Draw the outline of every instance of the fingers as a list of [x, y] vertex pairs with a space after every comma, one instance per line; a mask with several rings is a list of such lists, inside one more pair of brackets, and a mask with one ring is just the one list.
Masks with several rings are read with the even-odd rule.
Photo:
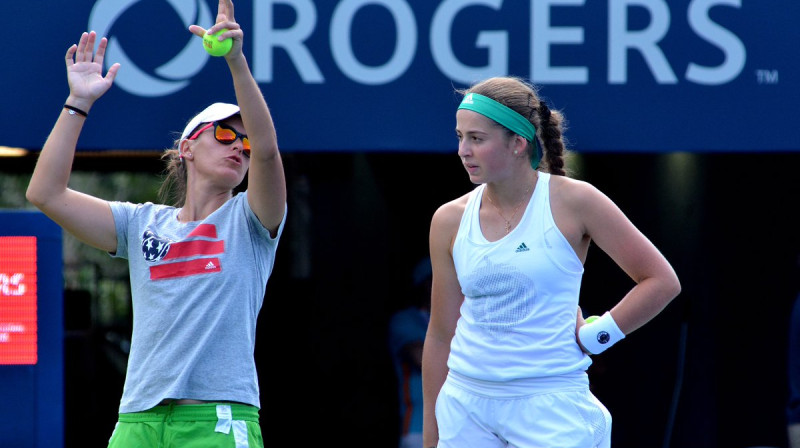
[[116, 63], [109, 67], [109, 68], [105, 78], [109, 83], [113, 83], [114, 80], [120, 67], [120, 63]]
[[228, 30], [216, 37], [220, 41], [230, 37], [235, 40], [242, 40], [243, 36], [243, 32], [238, 28], [233, 29], [227, 28], [223, 26], [217, 29], [213, 29], [217, 26], [208, 29], [209, 33], [213, 34], [220, 30], [224, 28]]
[[86, 50], [90, 36], [90, 33], [84, 32], [81, 36], [78, 43], [77, 48], [75, 55], [75, 62], [85, 62], [85, 56]]
[[[72, 60], [74, 56], [74, 63], [85, 62], [91, 62], [94, 60], [93, 56], [94, 48], [96, 41], [97, 35], [95, 31], [83, 32], [77, 45], [73, 44], [68, 50], [67, 54], [67, 58]], [[107, 40], [104, 36], [100, 42], [101, 48], [98, 49], [98, 62], [102, 63], [102, 61], [107, 44]]]
[[225, 0], [226, 5], [228, 10], [227, 17], [229, 21], [235, 22], [234, 13], [234, 6], [232, 0]]
[[579, 305], [577, 309], [576, 322], [576, 337], [578, 333], [578, 331], [585, 323], [585, 321], [580, 307]]
[[[96, 53], [93, 50], [97, 37], [96, 31], [82, 33], [78, 43], [70, 46], [65, 55], [65, 59], [68, 71], [79, 71], [85, 73], [89, 73], [95, 71], [102, 73], [102, 69], [108, 45], [108, 39], [104, 37], [100, 39]], [[106, 78], [113, 81], [119, 68], [120, 64], [116, 64], [109, 68]]]
[[188, 29], [193, 34], [202, 38], [206, 33], [213, 34], [222, 29], [226, 29], [229, 30], [217, 37], [220, 41], [230, 37], [234, 39], [241, 39], [243, 36], [240, 25], [234, 22], [226, 21], [215, 23], [212, 27], [206, 29], [197, 25], [190, 25]]
[[193, 33], [195, 35], [202, 38], [205, 35], [206, 31], [205, 29], [197, 25], [193, 25], [189, 26], [189, 31]]
[[94, 62], [98, 63], [102, 67], [106, 49], [108, 42], [107, 38], [104, 37], [100, 40], [97, 51], [94, 58]]
[[235, 21], [234, 16], [234, 8], [232, 0], [219, 0], [217, 17], [215, 22], [217, 23], [225, 21]]
[[239, 28], [239, 25], [236, 23], [234, 15], [234, 8], [232, 0], [219, 0], [218, 7], [218, 11], [214, 26], [209, 29], [209, 32], [214, 33], [223, 28], [231, 29], [234, 28]]
[[215, 22], [211, 27], [205, 29], [197, 25], [190, 25], [188, 30], [198, 37], [203, 37], [207, 34], [214, 34], [223, 29], [227, 30], [216, 38], [220, 41], [229, 38], [233, 38], [235, 51], [230, 52], [229, 54], [235, 53], [236, 54], [240, 53], [241, 43], [243, 40], [243, 32], [239, 24], [235, 22], [234, 13], [234, 6], [232, 0], [219, 0], [218, 5], [218, 11]]
[[[215, 33], [222, 29], [226, 29], [229, 31], [239, 30], [240, 35], [241, 33], [241, 28], [239, 24], [233, 21], [223, 21], [221, 22], [217, 22], [206, 31], [211, 34]], [[226, 31], [223, 38], [231, 37], [236, 38], [236, 34], [229, 34]]]
[[74, 64], [74, 57], [77, 51], [78, 45], [74, 44], [69, 47], [65, 56], [66, 62], [66, 64], [68, 68]]

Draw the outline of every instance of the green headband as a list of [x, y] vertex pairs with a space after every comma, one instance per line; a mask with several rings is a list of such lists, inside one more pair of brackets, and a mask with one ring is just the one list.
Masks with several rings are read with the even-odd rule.
[[458, 108], [474, 111], [491, 119], [534, 144], [535, 150], [530, 162], [533, 169], [537, 169], [541, 156], [539, 145], [535, 137], [536, 129], [533, 124], [516, 111], [488, 97], [475, 93], [467, 93], [464, 97]]
[[531, 142], [535, 141], [536, 130], [532, 123], [512, 109], [488, 97], [475, 93], [467, 93], [464, 97], [458, 108], [474, 111], [491, 119]]

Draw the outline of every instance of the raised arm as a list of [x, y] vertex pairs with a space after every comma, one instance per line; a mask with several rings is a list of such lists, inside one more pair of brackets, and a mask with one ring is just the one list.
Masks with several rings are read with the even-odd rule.
[[66, 53], [66, 64], [70, 93], [53, 129], [43, 147], [26, 192], [26, 198], [55, 222], [81, 241], [106, 251], [115, 251], [117, 242], [114, 222], [110, 207], [107, 201], [69, 189], [68, 184], [78, 138], [88, 114], [94, 102], [110, 88], [119, 68], [119, 64], [112, 65], [105, 76], [102, 75], [103, 61], [107, 43], [105, 37], [100, 40], [97, 52], [93, 55], [96, 38], [96, 32], [83, 33], [77, 45], [73, 44]]
[[[219, 6], [216, 22], [208, 31], [213, 34], [224, 28], [228, 30], [218, 38], [222, 39], [230, 37], [234, 40], [232, 48], [225, 58], [231, 71], [236, 96], [244, 126], [252, 145], [250, 164], [248, 175], [248, 198], [250, 206], [264, 226], [274, 235], [284, 215], [287, 196], [284, 169], [278, 147], [275, 129], [269, 109], [258, 85], [253, 77], [242, 51], [243, 32], [234, 17], [234, 7], [231, 0], [219, 0]], [[206, 30], [199, 26], [193, 24], [189, 29], [194, 34], [201, 37], [205, 34]]]

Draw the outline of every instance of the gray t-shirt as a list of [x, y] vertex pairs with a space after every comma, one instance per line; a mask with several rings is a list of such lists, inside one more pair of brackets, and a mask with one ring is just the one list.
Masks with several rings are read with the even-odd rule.
[[139, 412], [150, 409], [165, 398], [240, 402], [260, 407], [259, 390], [254, 355], [257, 316], [262, 306], [267, 282], [273, 268], [277, 246], [284, 227], [285, 213], [275, 238], [271, 237], [249, 206], [246, 193], [239, 193], [203, 221], [183, 223], [176, 218], [180, 209], [164, 205], [110, 202], [117, 229], [118, 248], [114, 256], [128, 259], [133, 307], [133, 333], [124, 388], [119, 413]]

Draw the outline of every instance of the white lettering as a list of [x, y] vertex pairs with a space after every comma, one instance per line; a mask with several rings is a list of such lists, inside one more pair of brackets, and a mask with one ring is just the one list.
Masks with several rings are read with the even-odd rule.
[[0, 332], [7, 333], [24, 333], [26, 329], [24, 324], [14, 323], [0, 323]]
[[489, 7], [499, 11], [503, 0], [445, 0], [439, 5], [434, 14], [431, 25], [430, 38], [431, 51], [435, 63], [442, 73], [452, 80], [466, 84], [470, 84], [477, 80], [495, 75], [505, 75], [508, 71], [508, 33], [504, 31], [480, 31], [474, 45], [478, 48], [485, 48], [488, 52], [488, 61], [486, 65], [480, 66], [472, 66], [465, 64], [458, 60], [453, 51], [451, 36], [452, 28], [457, 14], [466, 7], [478, 5]]
[[[317, 18], [315, 6], [311, 0], [260, 0], [254, 2], [253, 9], [254, 32], [253, 47], [253, 72], [256, 80], [264, 82], [272, 82], [274, 74], [274, 49], [279, 47], [285, 50], [297, 69], [300, 76], [305, 83], [313, 84], [325, 82], [322, 74], [310, 52], [303, 42], [313, 33], [317, 23]], [[297, 19], [292, 27], [285, 29], [274, 29], [273, 7], [279, 4], [290, 6], [295, 10]]]
[[0, 273], [0, 295], [7, 296], [21, 296], [25, 294], [26, 290], [26, 285], [22, 282], [24, 279], [24, 274], [20, 273], [17, 273], [9, 275], [5, 273]]
[[[417, 45], [417, 26], [413, 12], [405, 0], [343, 0], [337, 6], [334, 11], [331, 24], [330, 43], [333, 57], [339, 68], [352, 79], [366, 85], [374, 85], [388, 83], [400, 77], [408, 68], [413, 61]], [[377, 5], [385, 7], [391, 14], [395, 22], [397, 32], [395, 49], [388, 62], [380, 66], [373, 67], [362, 64], [354, 55], [350, 38], [350, 33], [354, 16], [360, 8], [368, 5]]]
[[716, 5], [721, 4], [741, 8], [741, 0], [693, 0], [690, 5], [688, 15], [690, 26], [699, 36], [716, 45], [725, 53], [725, 62], [717, 67], [706, 67], [691, 62], [687, 68], [686, 79], [699, 84], [713, 85], [726, 83], [736, 78], [742, 71], [745, 65], [746, 55], [746, 48], [737, 36], [709, 19], [709, 10]]
[[531, 78], [535, 83], [568, 84], [584, 84], [588, 82], [588, 69], [584, 67], [568, 67], [554, 68], [551, 64], [550, 52], [552, 44], [584, 44], [584, 29], [579, 27], [552, 27], [550, 21], [550, 11], [552, 6], [580, 6], [584, 5], [584, 0], [531, 0], [531, 21], [532, 25], [531, 48]]
[[[677, 83], [677, 79], [666, 58], [658, 45], [670, 28], [670, 12], [666, 3], [661, 0], [619, 0], [609, 2], [609, 70], [608, 79], [610, 84], [625, 84], [627, 80], [627, 54], [628, 48], [638, 50], [644, 58], [655, 78], [661, 84], [672, 84]], [[627, 14], [629, 6], [640, 6], [646, 8], [650, 14], [651, 22], [648, 27], [640, 31], [628, 31], [627, 26]]]
[[[327, 26], [331, 57], [341, 73], [357, 83], [368, 85], [387, 84], [407, 74], [416, 57], [419, 37], [424, 31], [418, 29], [417, 16], [407, 0], [341, 0], [335, 6], [328, 22], [319, 20], [315, 2], [311, 0], [260, 0], [254, 2], [253, 72], [257, 82], [268, 83], [274, 81], [276, 53], [284, 51], [303, 82], [309, 84], [325, 83], [325, 78], [307, 42], [320, 26]], [[519, 3], [500, 0], [443, 0], [435, 7], [428, 32], [433, 62], [442, 74], [453, 81], [466, 84], [491, 76], [509, 74], [509, 29], [479, 30], [475, 42], [465, 43], [458, 40], [458, 34], [463, 33], [466, 26], [475, 26], [476, 22], [471, 20], [468, 25], [457, 24], [459, 14], [468, 8], [482, 7], [499, 14], [505, 8], [517, 7]], [[627, 84], [629, 75], [629, 59], [638, 53], [658, 84], [676, 84], [678, 79], [661, 45], [671, 26], [671, 12], [667, 0], [616, 0], [608, 2], [607, 42], [608, 84]], [[587, 0], [530, 0], [529, 28], [530, 32], [530, 79], [540, 84], [589, 84], [589, 66], [553, 66], [555, 51], [567, 45], [586, 45], [585, 26], [554, 26], [550, 17], [555, 7], [585, 7]], [[682, 38], [691, 46], [691, 37], [696, 36], [720, 49], [724, 55], [724, 61], [716, 66], [701, 65], [690, 60], [685, 73], [686, 81], [698, 84], [714, 85], [727, 83], [739, 76], [744, 68], [747, 50], [737, 35], [710, 19], [710, 8], [721, 5], [741, 8], [742, 0], [691, 0], [687, 11], [689, 26], [693, 35]], [[390, 13], [395, 26], [396, 40], [395, 47], [385, 63], [378, 65], [366, 65], [358, 59], [351, 41], [355, 17], [365, 6], [378, 5]], [[472, 63], [459, 60], [455, 48], [468, 44], [486, 51], [486, 61]], [[288, 28], [276, 28], [274, 11], [280, 8], [292, 8], [296, 16], [295, 22]], [[649, 17], [649, 23], [642, 29], [629, 29], [629, 14], [633, 8], [642, 8]], [[513, 27], [523, 26], [515, 21]]]

